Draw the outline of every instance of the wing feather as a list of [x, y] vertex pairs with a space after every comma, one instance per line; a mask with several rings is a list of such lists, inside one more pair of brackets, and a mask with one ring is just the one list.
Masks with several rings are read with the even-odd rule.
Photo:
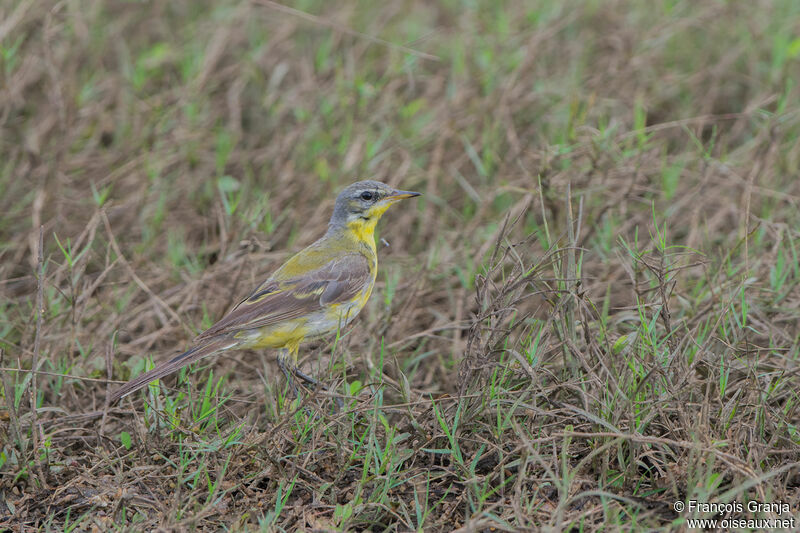
[[347, 302], [356, 297], [369, 283], [372, 276], [369, 259], [359, 253], [351, 253], [337, 258], [316, 269], [297, 276], [279, 280], [269, 278], [214, 325], [197, 337], [196, 342], [221, 335], [235, 334], [241, 331], [259, 328], [300, 317], [332, 305]]

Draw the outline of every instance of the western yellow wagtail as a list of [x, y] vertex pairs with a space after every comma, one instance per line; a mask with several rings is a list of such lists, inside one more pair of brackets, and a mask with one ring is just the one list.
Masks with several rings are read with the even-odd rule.
[[337, 198], [326, 235], [292, 257], [219, 321], [197, 337], [190, 349], [130, 381], [113, 393], [111, 398], [113, 402], [197, 360], [229, 349], [260, 348], [279, 348], [278, 364], [296, 393], [291, 373], [314, 385], [318, 382], [296, 368], [300, 343], [335, 332], [353, 320], [368, 300], [376, 280], [377, 260], [374, 230], [380, 217], [396, 201], [421, 195], [415, 192], [397, 190], [380, 182], [368, 180], [354, 183], [343, 190]]

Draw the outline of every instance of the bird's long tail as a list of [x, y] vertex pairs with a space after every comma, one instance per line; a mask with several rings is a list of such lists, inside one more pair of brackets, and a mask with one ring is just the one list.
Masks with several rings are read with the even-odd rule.
[[198, 360], [234, 346], [238, 343], [226, 336], [207, 340], [191, 348], [185, 352], [159, 364], [149, 371], [130, 381], [115, 391], [110, 398], [110, 402], [114, 403], [120, 399], [144, 387], [154, 380], [159, 379], [175, 372], [181, 368]]

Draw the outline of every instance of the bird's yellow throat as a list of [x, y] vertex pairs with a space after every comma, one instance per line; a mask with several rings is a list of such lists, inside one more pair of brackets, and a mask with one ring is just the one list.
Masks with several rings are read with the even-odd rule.
[[366, 213], [366, 217], [360, 217], [347, 223], [347, 227], [358, 241], [365, 242], [372, 248], [375, 249], [374, 238], [374, 231], [378, 221], [391, 204], [387, 204], [383, 205], [376, 205]]

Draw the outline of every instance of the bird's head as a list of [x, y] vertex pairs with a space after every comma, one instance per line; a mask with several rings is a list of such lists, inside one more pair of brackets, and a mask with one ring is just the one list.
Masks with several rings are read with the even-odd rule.
[[419, 196], [420, 193], [408, 191], [397, 190], [390, 186], [374, 180], [367, 180], [354, 183], [345, 188], [337, 197], [333, 215], [330, 222], [331, 227], [365, 226], [372, 229], [385, 211], [394, 203], [403, 199]]

